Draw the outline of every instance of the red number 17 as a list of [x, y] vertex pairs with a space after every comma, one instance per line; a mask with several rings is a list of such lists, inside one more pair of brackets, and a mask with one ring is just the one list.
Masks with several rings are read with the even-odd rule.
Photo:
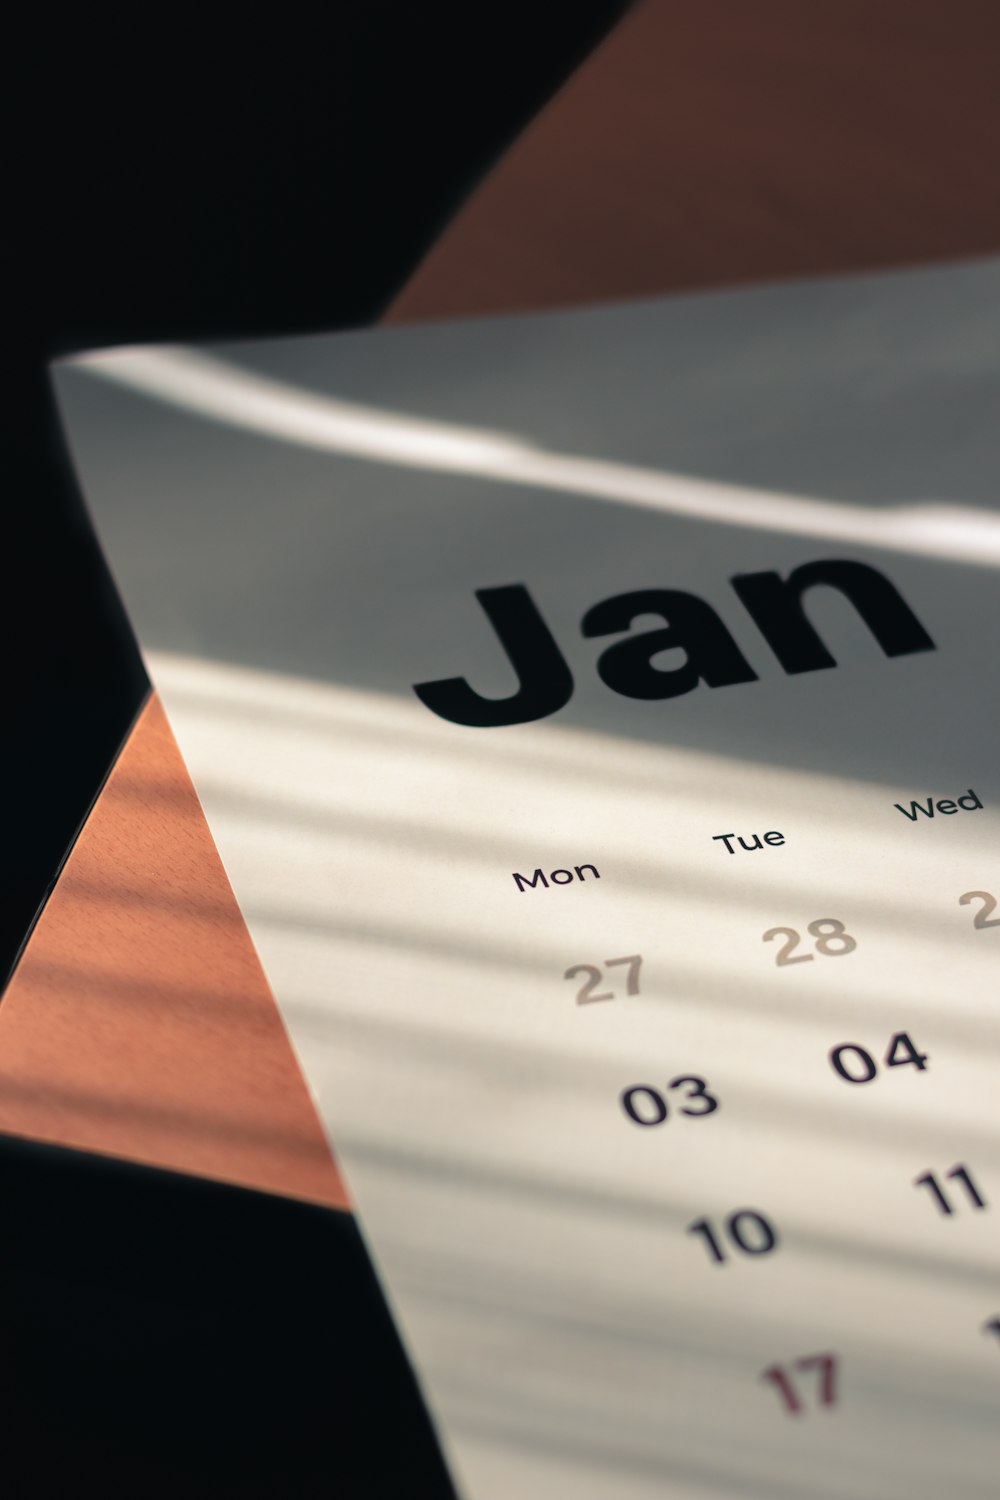
[[[819, 1405], [829, 1406], [836, 1403], [837, 1396], [835, 1379], [837, 1368], [837, 1356], [833, 1354], [820, 1354], [798, 1358], [794, 1363], [793, 1369], [804, 1373], [814, 1369], [819, 1374]], [[784, 1367], [776, 1365], [762, 1372], [761, 1379], [770, 1381], [779, 1391], [787, 1411], [791, 1414], [799, 1414], [803, 1409], [803, 1403], [791, 1378]]]

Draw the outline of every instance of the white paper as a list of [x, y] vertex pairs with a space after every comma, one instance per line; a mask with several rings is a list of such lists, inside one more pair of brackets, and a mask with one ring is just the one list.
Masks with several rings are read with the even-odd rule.
[[[1000, 656], [1000, 265], [980, 264], [503, 320], [186, 350], [115, 351], [57, 370], [59, 397], [96, 525], [351, 1191], [461, 1490], [472, 1500], [801, 1500], [995, 1496], [1000, 1453], [1000, 1216], [1000, 927], [975, 927], [1000, 897], [996, 702]], [[709, 605], [757, 679], [644, 701], [606, 686], [596, 662], [622, 634], [584, 638], [580, 621], [599, 600], [652, 589], [682, 591]], [[844, 593], [819, 585], [804, 596], [807, 616], [837, 666], [789, 674], [729, 580], [833, 559], [862, 563], [890, 582], [936, 647], [890, 657]], [[567, 706], [532, 723], [470, 728], [432, 713], [412, 687], [457, 676], [487, 699], [512, 694], [517, 683], [475, 592], [520, 584], [528, 591], [575, 680]], [[724, 1226], [744, 1209], [762, 1215], [778, 1238], [770, 1253], [745, 1253]], [[670, 1109], [662, 1126], [637, 1126], [620, 1097], [637, 1084], [656, 1089]], [[879, 1071], [869, 1084], [839, 1077], [829, 1053], [845, 1043], [865, 1048]], [[902, 1032], [927, 1065], [882, 1061]], [[610, 1000], [576, 1003], [591, 964]], [[773, 1368], [783, 1369], [802, 1410], [788, 1411]], [[833, 1401], [824, 1401], [822, 1356], [835, 1355]], [[669, 672], [687, 660], [679, 646], [652, 661]], [[689, 1225], [711, 1223], [724, 1260]], [[799, 935], [784, 966], [777, 927]], [[696, 1076], [720, 1107], [701, 1109]], [[632, 634], [665, 624], [643, 614]]]

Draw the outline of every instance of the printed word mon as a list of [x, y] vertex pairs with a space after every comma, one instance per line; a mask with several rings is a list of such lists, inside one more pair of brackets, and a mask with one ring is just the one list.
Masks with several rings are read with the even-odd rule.
[[570, 884], [576, 881], [583, 881], [587, 878], [585, 872], [590, 872], [594, 878], [600, 879], [600, 873], [593, 864], [584, 864], [570, 869], [560, 868], [550, 871], [547, 878], [541, 868], [536, 868], [530, 877], [516, 872], [512, 876], [520, 893], [530, 888], [548, 888], [550, 883], [557, 886]]

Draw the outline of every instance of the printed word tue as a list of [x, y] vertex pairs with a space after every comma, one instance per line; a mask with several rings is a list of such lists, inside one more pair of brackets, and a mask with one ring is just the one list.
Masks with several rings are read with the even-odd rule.
[[778, 847], [784, 845], [784, 835], [777, 831], [770, 831], [763, 834], [763, 843], [760, 834], [751, 834], [749, 843], [743, 836], [732, 833], [713, 836], [713, 841], [722, 841], [730, 855], [738, 852], [732, 841], [737, 840], [740, 847], [745, 851], [752, 852], [761, 849], [765, 846]]

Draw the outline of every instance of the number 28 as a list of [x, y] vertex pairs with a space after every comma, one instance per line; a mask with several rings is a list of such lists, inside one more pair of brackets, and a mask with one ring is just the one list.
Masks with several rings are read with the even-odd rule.
[[[844, 956], [854, 951], [857, 946], [856, 939], [845, 930], [845, 924], [836, 918], [815, 919], [808, 924], [807, 931], [815, 940], [816, 952], [824, 956]], [[795, 957], [791, 956], [801, 940], [799, 932], [788, 927], [773, 927], [763, 934], [762, 941], [769, 942], [781, 936], [787, 939], [776, 955], [776, 966], [785, 966], [812, 961], [815, 954], [807, 953]]]

